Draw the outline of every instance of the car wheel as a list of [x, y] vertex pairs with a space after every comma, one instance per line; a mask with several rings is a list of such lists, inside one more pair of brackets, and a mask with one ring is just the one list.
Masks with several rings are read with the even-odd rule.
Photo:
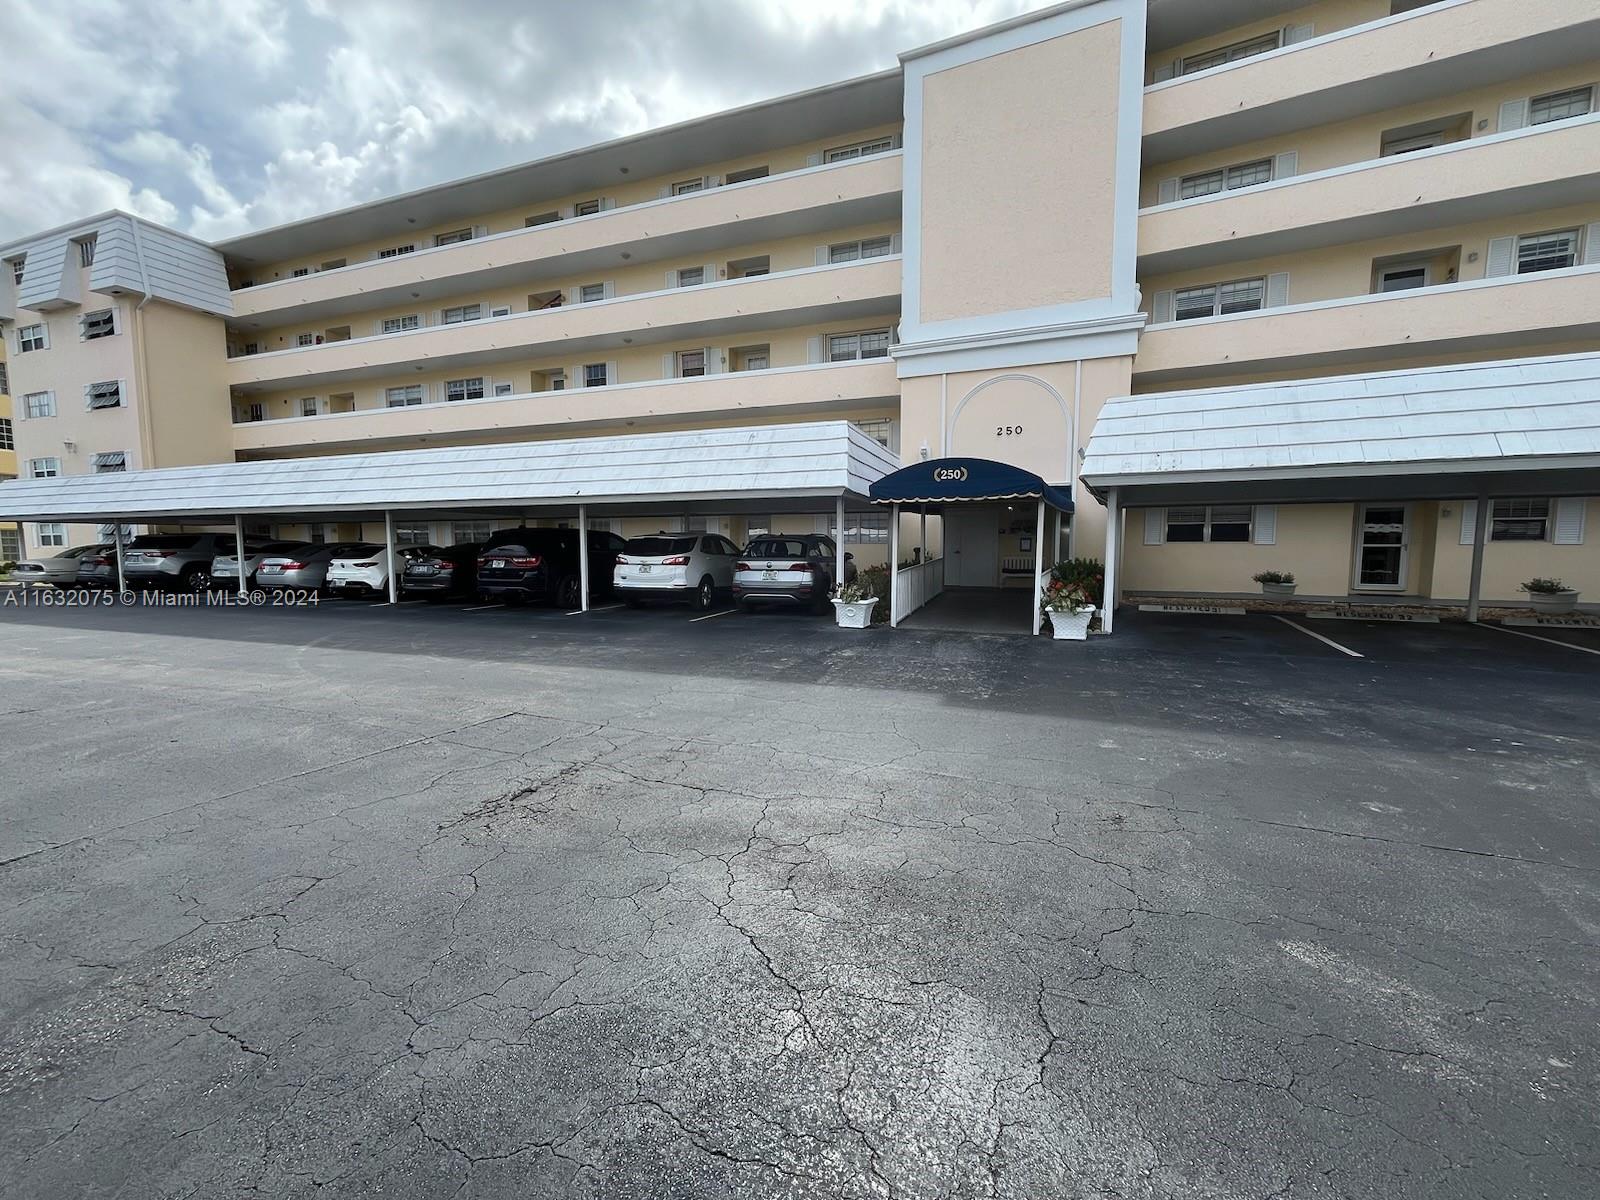
[[580, 580], [576, 577], [568, 576], [563, 578], [559, 581], [556, 591], [556, 599], [558, 606], [568, 609], [575, 609], [581, 604], [581, 591]]
[[185, 569], [180, 576], [179, 582], [181, 588], [185, 591], [196, 594], [202, 594], [210, 591], [212, 582], [209, 569], [200, 565], [194, 565]]
[[713, 606], [715, 599], [715, 587], [714, 582], [710, 576], [702, 577], [692, 598], [691, 607], [695, 610], [701, 612], [709, 611]]

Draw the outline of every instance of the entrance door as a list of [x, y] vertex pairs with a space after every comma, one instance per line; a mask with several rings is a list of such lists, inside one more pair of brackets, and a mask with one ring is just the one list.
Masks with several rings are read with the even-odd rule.
[[1389, 591], [1403, 591], [1406, 585], [1409, 538], [1408, 511], [1404, 504], [1363, 504], [1361, 508], [1356, 557], [1354, 590]]
[[945, 508], [943, 526], [947, 559], [946, 586], [992, 588], [998, 585], [999, 536], [996, 513], [987, 507], [952, 506]]

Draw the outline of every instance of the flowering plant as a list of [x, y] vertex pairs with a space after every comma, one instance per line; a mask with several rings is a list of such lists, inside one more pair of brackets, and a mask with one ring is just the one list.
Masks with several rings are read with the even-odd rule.
[[1041, 609], [1048, 613], [1058, 612], [1076, 615], [1095, 609], [1094, 600], [1087, 588], [1080, 583], [1063, 581], [1052, 577], [1041, 592]]

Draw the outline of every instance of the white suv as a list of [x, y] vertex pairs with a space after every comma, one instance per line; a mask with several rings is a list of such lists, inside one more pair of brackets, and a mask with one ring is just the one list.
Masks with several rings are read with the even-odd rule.
[[[335, 555], [329, 564], [325, 584], [327, 590], [350, 597], [386, 594], [388, 587], [388, 555], [384, 545], [364, 544]], [[403, 577], [406, 562], [417, 558], [439, 554], [441, 548], [431, 545], [409, 545], [395, 549], [398, 569]]]
[[613, 589], [631, 607], [649, 598], [686, 600], [699, 611], [711, 609], [719, 593], [726, 595], [731, 589], [738, 548], [729, 540], [717, 534], [700, 532], [662, 533], [630, 539], [615, 560]]

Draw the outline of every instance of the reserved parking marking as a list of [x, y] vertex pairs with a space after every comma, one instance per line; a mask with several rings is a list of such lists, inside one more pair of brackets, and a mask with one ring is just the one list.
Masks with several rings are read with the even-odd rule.
[[584, 611], [583, 609], [570, 611], [566, 615], [570, 616], [577, 615], [582, 615], [586, 612], [591, 613], [610, 611], [624, 607], [624, 604], [614, 604], [606, 606], [594, 607]]
[[1290, 619], [1273, 613], [1275, 619], [1333, 648], [1348, 656], [1355, 658], [1364, 658], [1365, 656], [1321, 634], [1303, 626]]
[[463, 612], [478, 612], [504, 608], [507, 606], [503, 604], [494, 604], [470, 607], [462, 609]]
[[691, 618], [690, 623], [698, 622], [708, 620], [727, 615], [737, 611], [734, 607], [718, 612]]
[[1543, 642], [1566, 649], [1600, 656], [1600, 650], [1571, 643], [1552, 638], [1515, 629], [1510, 629], [1481, 622], [1474, 622], [1479, 628], [1494, 629], [1506, 634]]

